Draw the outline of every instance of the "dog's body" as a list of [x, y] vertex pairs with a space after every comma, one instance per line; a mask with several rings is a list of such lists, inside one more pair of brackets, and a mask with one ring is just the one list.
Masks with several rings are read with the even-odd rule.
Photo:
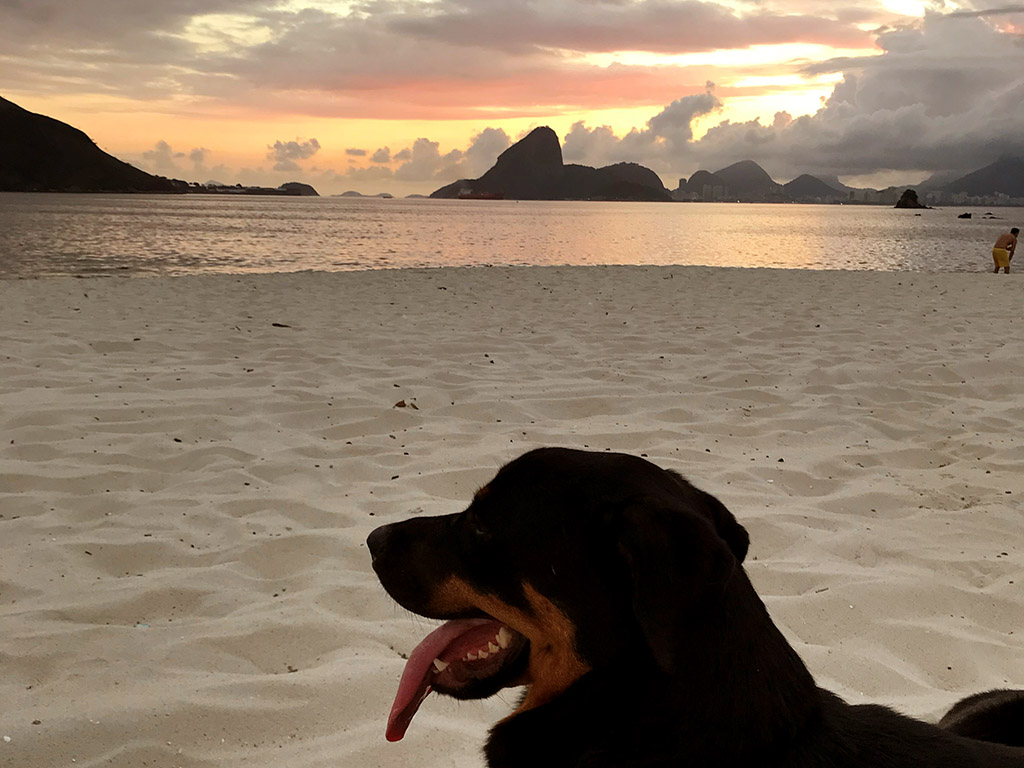
[[943, 717], [939, 723], [940, 727], [971, 738], [1016, 746], [1024, 748], [1024, 690], [1011, 690], [998, 689], [970, 696], [956, 703]]
[[[368, 540], [376, 571], [389, 594], [413, 613], [451, 621], [430, 635], [410, 657], [389, 722], [388, 739], [400, 739], [423, 698], [433, 689], [458, 698], [482, 698], [514, 684], [528, 686], [518, 710], [493, 727], [485, 749], [490, 768], [728, 766], [852, 768], [938, 767], [1024, 768], [1024, 750], [990, 742], [1011, 740], [1005, 728], [1024, 730], [997, 698], [979, 716], [993, 727], [983, 741], [962, 736], [955, 721], [948, 730], [907, 718], [879, 705], [849, 705], [816, 685], [801, 660], [774, 625], [741, 566], [749, 545], [746, 531], [717, 499], [693, 487], [677, 474], [632, 456], [539, 448], [506, 465], [461, 514], [414, 519], [378, 528]], [[1008, 692], [1011, 707], [1020, 692]]]

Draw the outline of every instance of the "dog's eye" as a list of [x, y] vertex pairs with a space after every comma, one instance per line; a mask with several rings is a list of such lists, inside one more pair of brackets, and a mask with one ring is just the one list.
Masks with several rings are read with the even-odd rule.
[[471, 515], [467, 517], [467, 527], [474, 537], [480, 539], [485, 539], [490, 537], [489, 532], [476, 515]]

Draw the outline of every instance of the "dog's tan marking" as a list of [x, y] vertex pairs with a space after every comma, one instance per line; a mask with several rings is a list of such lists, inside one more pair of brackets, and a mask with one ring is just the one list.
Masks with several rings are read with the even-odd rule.
[[489, 485], [484, 485], [475, 492], [474, 497], [474, 501], [479, 501], [485, 498], [489, 494], [490, 490]]
[[516, 713], [531, 709], [553, 699], [590, 669], [576, 654], [574, 643], [574, 626], [560, 610], [530, 584], [524, 584], [524, 591], [531, 610], [527, 611], [506, 604], [493, 595], [479, 592], [462, 580], [452, 576], [442, 583], [433, 596], [430, 607], [434, 611], [445, 613], [458, 612], [473, 608], [483, 611], [530, 640], [530, 656], [527, 675], [528, 692]]
[[529, 666], [530, 685], [526, 696], [516, 712], [521, 712], [543, 704], [559, 695], [590, 669], [576, 654], [574, 640], [575, 628], [569, 619], [550, 601], [527, 583], [523, 587], [533, 611], [534, 625], [538, 632], [537, 640], [527, 631], [519, 630], [531, 640], [531, 654]]

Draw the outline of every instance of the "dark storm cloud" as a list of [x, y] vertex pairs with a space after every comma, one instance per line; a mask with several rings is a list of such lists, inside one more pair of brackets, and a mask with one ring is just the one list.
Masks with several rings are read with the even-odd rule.
[[818, 42], [835, 46], [863, 45], [868, 41], [864, 32], [829, 17], [755, 11], [740, 16], [724, 6], [696, 0], [643, 0], [634, 3], [551, 0], [545, 3], [523, 2], [484, 2], [465, 0], [442, 5], [427, 17], [398, 17], [388, 24], [393, 30], [459, 45], [478, 45], [513, 53], [548, 48], [588, 52], [605, 52], [623, 50], [677, 53], [793, 42]]

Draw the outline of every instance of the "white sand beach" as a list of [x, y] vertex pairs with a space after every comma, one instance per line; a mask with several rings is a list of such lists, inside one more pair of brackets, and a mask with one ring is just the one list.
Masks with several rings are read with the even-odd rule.
[[442, 768], [479, 766], [487, 727], [515, 706], [515, 691], [482, 703], [428, 698], [402, 743], [386, 744], [383, 731], [404, 658], [433, 625], [398, 608], [376, 583], [363, 540], [375, 526], [410, 515], [457, 512], [502, 463], [535, 446], [556, 445], [634, 453], [676, 470], [721, 499], [750, 531], [752, 544], [746, 567], [775, 620], [822, 684], [854, 703], [879, 702], [931, 721], [960, 696], [987, 688], [1024, 684], [1024, 277], [1008, 275], [782, 271], [669, 267], [551, 267], [133, 279], [57, 279], [0, 281], [0, 765], [13, 768], [181, 766], [185, 768]]

